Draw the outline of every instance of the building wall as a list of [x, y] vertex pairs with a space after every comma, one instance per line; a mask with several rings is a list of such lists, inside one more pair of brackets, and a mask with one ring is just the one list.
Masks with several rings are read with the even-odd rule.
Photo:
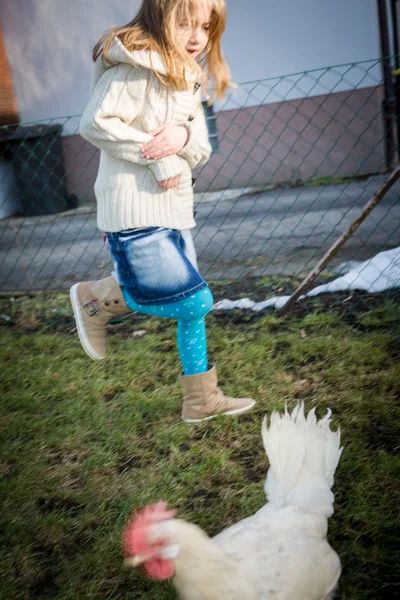
[[[0, 0], [0, 16], [21, 119], [25, 122], [48, 118], [82, 113], [88, 98], [91, 67], [91, 49], [103, 32], [112, 25], [125, 23], [130, 20], [140, 4], [140, 0], [70, 0], [66, 1], [42, 0]], [[232, 71], [234, 81], [240, 83], [253, 80], [280, 76], [330, 65], [367, 60], [379, 56], [378, 31], [375, 0], [280, 0], [274, 3], [263, 0], [228, 0], [228, 24], [223, 43], [224, 52]], [[347, 84], [347, 90], [353, 86], [351, 79]]]
[[325, 177], [351, 177], [380, 172], [386, 168], [383, 143], [384, 133], [381, 113], [382, 89], [374, 87], [326, 95], [223, 112], [218, 115], [217, 122], [221, 138], [219, 154], [215, 154], [202, 171], [199, 181], [199, 188], [223, 189], [227, 187], [243, 187], [287, 183], [295, 184]]
[[[383, 161], [381, 139], [383, 135], [380, 113], [380, 70], [378, 65], [342, 71], [339, 79], [336, 71], [312, 71], [324, 66], [365, 60], [379, 56], [378, 30], [375, 0], [280, 0], [274, 3], [263, 0], [228, 0], [228, 24], [223, 46], [235, 83], [269, 78], [265, 83], [244, 85], [229, 96], [217, 118], [221, 150], [201, 172], [197, 189], [213, 189], [301, 180], [329, 175], [345, 176], [382, 170]], [[70, 0], [61, 3], [50, 0], [1, 0], [0, 18], [19, 111], [23, 122], [81, 114], [88, 100], [92, 46], [109, 26], [130, 21], [141, 0]], [[93, 199], [92, 187], [97, 168], [98, 153], [77, 135], [79, 118], [55, 120], [64, 123], [63, 144], [69, 190], [77, 194], [81, 202]], [[280, 76], [307, 70], [312, 72], [301, 78]], [[362, 105], [362, 114], [355, 118]]]

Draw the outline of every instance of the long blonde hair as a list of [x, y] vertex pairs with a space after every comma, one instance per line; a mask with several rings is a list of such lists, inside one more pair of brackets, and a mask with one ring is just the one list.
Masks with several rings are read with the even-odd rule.
[[[160, 53], [169, 76], [164, 76], [156, 72], [157, 77], [166, 84], [177, 90], [188, 89], [187, 75], [194, 75], [205, 84], [205, 88], [211, 90], [212, 97], [223, 98], [231, 82], [229, 69], [224, 59], [221, 47], [221, 40], [226, 24], [226, 7], [225, 0], [143, 0], [140, 8], [134, 19], [124, 26], [112, 28], [106, 32], [93, 49], [93, 58], [95, 62], [100, 55], [107, 60], [107, 53], [115, 38], [119, 39], [128, 51], [141, 50]], [[190, 24], [194, 23], [196, 11], [199, 3], [206, 2], [210, 5], [211, 13], [209, 32], [209, 40], [200, 64], [195, 63], [187, 53], [178, 31], [179, 24], [185, 22]]]

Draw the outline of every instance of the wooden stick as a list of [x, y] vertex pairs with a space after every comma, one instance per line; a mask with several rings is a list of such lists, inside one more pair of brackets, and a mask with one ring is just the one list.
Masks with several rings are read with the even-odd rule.
[[287, 302], [278, 312], [279, 317], [287, 314], [292, 306], [298, 299], [302, 295], [310, 288], [312, 284], [324, 268], [332, 259], [376, 206], [385, 196], [395, 183], [400, 177], [400, 165], [392, 173], [385, 183], [381, 186], [364, 207], [359, 215], [348, 228], [346, 232], [341, 235], [334, 243], [301, 284], [297, 288]]

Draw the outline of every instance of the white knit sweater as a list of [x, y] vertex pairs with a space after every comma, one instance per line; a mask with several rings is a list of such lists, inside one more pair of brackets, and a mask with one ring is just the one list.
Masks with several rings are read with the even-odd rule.
[[[154, 72], [166, 73], [160, 55], [142, 51], [128, 52], [121, 42], [116, 40], [105, 64], [100, 57], [95, 63], [92, 85], [92, 96], [81, 120], [80, 129], [81, 136], [101, 150], [99, 169], [94, 189], [97, 201], [97, 221], [99, 229], [110, 233], [136, 227], [160, 226], [181, 230], [194, 227], [192, 178], [191, 169], [208, 161], [211, 151], [200, 91], [194, 92], [194, 87], [187, 91], [175, 91], [161, 83]], [[189, 128], [189, 141], [178, 154], [155, 161], [142, 158], [141, 149], [153, 137], [148, 133], [160, 125], [167, 124], [183, 124]], [[180, 185], [167, 191], [156, 183], [168, 179], [180, 174]]]

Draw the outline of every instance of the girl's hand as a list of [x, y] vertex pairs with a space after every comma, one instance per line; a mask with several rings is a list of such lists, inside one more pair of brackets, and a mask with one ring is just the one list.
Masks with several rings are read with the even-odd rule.
[[189, 132], [185, 126], [177, 125], [162, 125], [149, 133], [154, 136], [154, 139], [148, 142], [142, 149], [142, 157], [151, 160], [158, 160], [178, 153], [186, 144], [189, 137]]
[[159, 186], [160, 186], [166, 189], [170, 189], [178, 186], [180, 182], [180, 174], [176, 176], [171, 178], [170, 179], [159, 182], [157, 182]]

